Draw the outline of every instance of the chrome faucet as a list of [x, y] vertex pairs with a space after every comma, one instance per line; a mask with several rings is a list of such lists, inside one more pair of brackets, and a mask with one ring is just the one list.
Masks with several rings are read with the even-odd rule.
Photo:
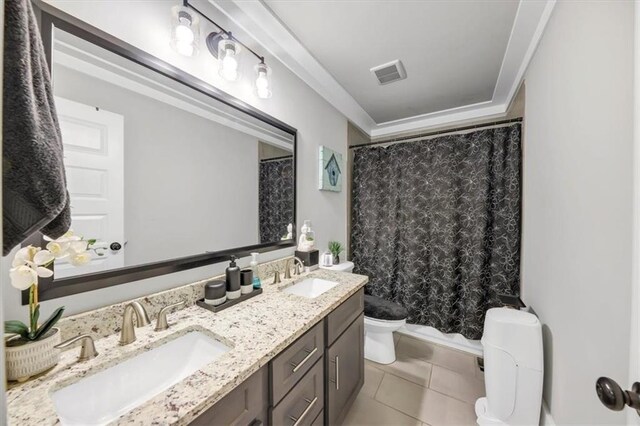
[[60, 349], [65, 349], [69, 347], [78, 342], [82, 343], [80, 354], [78, 358], [79, 362], [85, 361], [96, 357], [98, 353], [95, 348], [94, 341], [90, 335], [85, 334], [70, 339], [55, 346], [55, 348]]
[[168, 329], [169, 325], [167, 319], [167, 314], [171, 309], [184, 307], [186, 301], [182, 301], [163, 307], [159, 312], [156, 324], [155, 331], [162, 331]]
[[285, 269], [284, 278], [286, 279], [290, 279], [291, 277], [290, 266], [290, 262], [292, 262], [293, 261], [295, 266], [294, 271], [294, 275], [300, 275], [301, 271], [300, 267], [301, 268], [304, 268], [304, 264], [302, 260], [295, 256], [293, 257], [288, 259], [285, 263]]
[[136, 315], [136, 327], [141, 327], [150, 324], [150, 320], [144, 307], [139, 302], [135, 301], [126, 305], [124, 312], [119, 345], [128, 345], [136, 340], [135, 332], [133, 322], [133, 316]]

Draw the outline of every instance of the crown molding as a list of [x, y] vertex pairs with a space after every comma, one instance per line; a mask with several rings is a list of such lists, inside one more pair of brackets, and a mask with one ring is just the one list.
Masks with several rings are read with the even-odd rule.
[[231, 19], [295, 74], [338, 110], [357, 127], [372, 138], [377, 138], [481, 118], [498, 117], [504, 115], [516, 94], [531, 59], [540, 40], [557, 0], [546, 0], [540, 1], [524, 0], [520, 1], [501, 67], [498, 76], [492, 99], [483, 102], [377, 124], [356, 101], [311, 54], [289, 30], [279, 18], [261, 1], [225, 0], [210, 0], [208, 1]]

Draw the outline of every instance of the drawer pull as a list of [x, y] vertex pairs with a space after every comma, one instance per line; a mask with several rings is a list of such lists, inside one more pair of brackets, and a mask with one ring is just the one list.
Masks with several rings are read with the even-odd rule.
[[299, 418], [296, 418], [292, 416], [289, 416], [289, 420], [290, 418], [294, 422], [293, 426], [298, 426], [305, 417], [311, 410], [319, 398], [317, 396], [312, 400], [308, 400], [310, 399], [305, 398], [305, 400], [308, 404], [308, 405]]
[[339, 356], [336, 356], [334, 361], [331, 362], [335, 363], [335, 379], [331, 379], [330, 381], [336, 384], [336, 390], [339, 390]]
[[309, 351], [310, 350], [305, 350], [306, 353], [307, 351], [307, 356], [299, 363], [297, 364], [293, 363], [289, 363], [295, 368], [293, 368], [293, 372], [295, 373], [319, 350], [316, 346], [313, 350]]

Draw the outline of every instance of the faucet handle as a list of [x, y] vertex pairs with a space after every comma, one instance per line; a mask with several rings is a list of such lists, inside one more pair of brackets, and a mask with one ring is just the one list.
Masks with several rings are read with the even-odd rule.
[[179, 308], [185, 306], [185, 301], [180, 301], [180, 302], [163, 307], [160, 311], [158, 315], [156, 324], [155, 331], [161, 331], [166, 330], [169, 326], [167, 319], [167, 312], [175, 308]]
[[280, 273], [277, 269], [274, 274], [274, 279], [273, 284], [277, 284], [282, 282], [281, 281]]
[[299, 263], [293, 262], [295, 263], [294, 268], [294, 275], [300, 275], [301, 273], [301, 267]]
[[53, 347], [60, 349], [65, 349], [73, 345], [78, 342], [81, 342], [82, 345], [78, 359], [79, 362], [86, 361], [95, 357], [99, 354], [96, 350], [93, 339], [90, 335], [85, 334], [67, 340]]

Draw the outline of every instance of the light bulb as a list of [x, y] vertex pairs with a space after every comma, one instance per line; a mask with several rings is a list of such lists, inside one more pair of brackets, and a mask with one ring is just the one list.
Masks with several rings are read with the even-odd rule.
[[197, 17], [193, 15], [188, 9], [182, 6], [176, 6], [172, 8], [172, 23], [171, 44], [175, 51], [184, 56], [193, 56], [197, 53], [197, 49], [199, 30], [199, 21]]
[[264, 60], [261, 60], [261, 62], [255, 66], [255, 68], [257, 75], [255, 82], [255, 92], [258, 97], [262, 99], [267, 99], [271, 97], [270, 82], [269, 76], [271, 72], [270, 68], [264, 63]]
[[184, 23], [182, 23], [176, 26], [175, 31], [176, 43], [185, 44], [189, 45], [192, 44], [195, 38], [194, 34], [192, 30], [189, 26]]
[[220, 72], [220, 75], [227, 80], [231, 81], [235, 81], [238, 77], [238, 62], [235, 56], [235, 52], [231, 49], [226, 49], [226, 53], [222, 61]]
[[266, 72], [260, 72], [259, 75], [256, 80], [256, 88], [259, 89], [267, 89], [269, 85], [269, 82], [267, 77]]

